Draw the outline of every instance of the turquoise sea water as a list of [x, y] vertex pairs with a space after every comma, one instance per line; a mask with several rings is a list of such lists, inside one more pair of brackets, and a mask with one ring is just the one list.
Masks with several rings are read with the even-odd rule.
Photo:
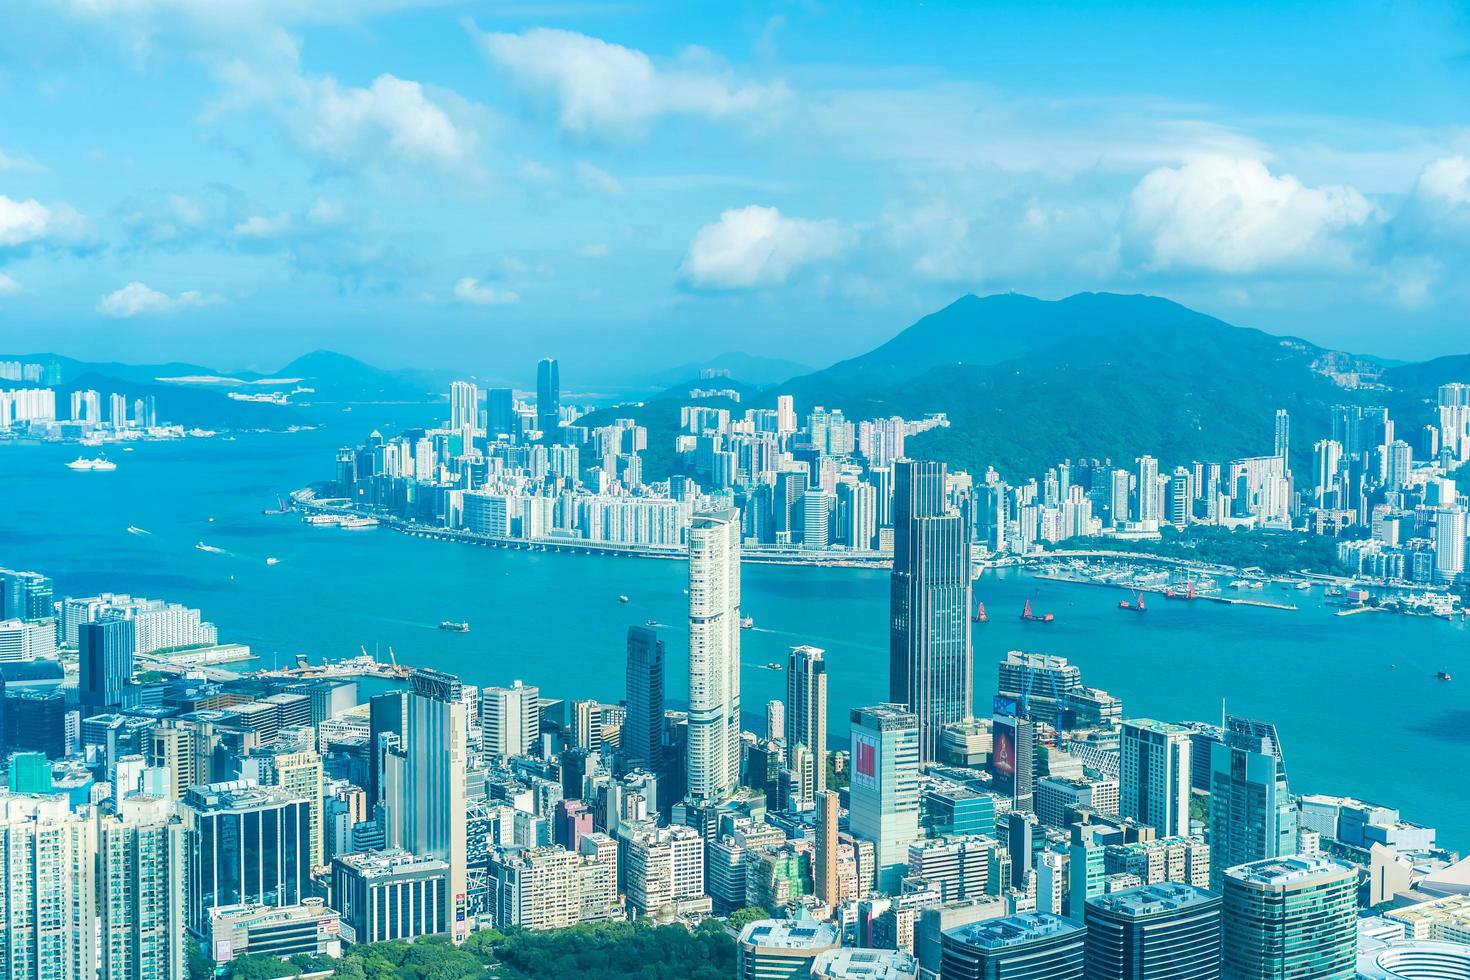
[[[515, 552], [414, 539], [391, 532], [310, 528], [293, 516], [261, 515], [285, 491], [330, 475], [334, 447], [355, 442], [379, 419], [361, 410], [331, 418], [322, 431], [138, 445], [133, 452], [111, 451], [115, 473], [75, 473], [63, 466], [78, 454], [76, 446], [0, 444], [0, 565], [41, 570], [55, 578], [59, 594], [127, 592], [195, 604], [219, 626], [221, 639], [249, 643], [267, 663], [305, 652], [314, 660], [393, 648], [400, 662], [449, 669], [474, 684], [537, 683], [551, 697], [617, 699], [623, 694], [623, 637], [627, 626], [657, 621], [670, 655], [669, 696], [682, 699], [685, 689], [685, 568], [676, 562]], [[1060, 654], [1080, 665], [1085, 682], [1123, 698], [1126, 716], [1218, 720], [1223, 697], [1232, 711], [1278, 724], [1294, 791], [1350, 794], [1401, 807], [1405, 818], [1434, 825], [1449, 846], [1470, 847], [1470, 635], [1462, 625], [1379, 614], [1341, 618], [1322, 606], [1321, 592], [1276, 594], [1304, 608], [1290, 612], [1158, 600], [1143, 617], [1118, 611], [1119, 590], [1051, 583], [1004, 571], [976, 582], [991, 621], [975, 629], [976, 706], [989, 706], [997, 661], [1010, 649]], [[801, 642], [827, 650], [833, 741], [845, 741], [847, 708], [886, 697], [886, 573], [836, 569], [747, 566], [743, 574], [744, 608], [758, 626], [743, 634], [743, 703], [753, 725], [767, 700], [784, 694], [785, 673], [764, 668]], [[1022, 624], [1017, 615], [1027, 596], [1058, 618], [1047, 626]], [[443, 619], [470, 621], [468, 635], [437, 630]], [[1439, 669], [1455, 673], [1454, 682], [1436, 681]], [[225, 553], [196, 550], [201, 541]]]

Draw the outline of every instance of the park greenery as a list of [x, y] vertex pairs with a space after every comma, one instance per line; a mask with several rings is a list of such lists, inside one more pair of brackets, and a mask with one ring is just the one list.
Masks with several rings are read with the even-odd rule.
[[[229, 980], [260, 980], [325, 974], [353, 980], [457, 980], [469, 977], [488, 977], [503, 980], [581, 980], [592, 976], [614, 980], [723, 980], [734, 973], [734, 942], [725, 923], [710, 918], [693, 931], [678, 925], [655, 926], [647, 919], [538, 931], [520, 929], [479, 931], [457, 948], [444, 937], [424, 937], [413, 942], [391, 941], [353, 946], [339, 959], [303, 954], [284, 959], [261, 954], [245, 954], [228, 964]], [[202, 980], [211, 975], [209, 960], [193, 950], [190, 957], [190, 980]], [[729, 928], [737, 928], [766, 914], [758, 909], [741, 909], [731, 917]]]
[[1091, 537], [1075, 537], [1058, 542], [1056, 550], [1103, 550], [1135, 553], [1240, 568], [1258, 567], [1268, 574], [1287, 574], [1308, 570], [1321, 573], [1340, 571], [1336, 553], [1338, 538], [1298, 531], [1252, 529], [1201, 525], [1181, 531], [1171, 526], [1164, 527], [1158, 540], [1137, 540]]

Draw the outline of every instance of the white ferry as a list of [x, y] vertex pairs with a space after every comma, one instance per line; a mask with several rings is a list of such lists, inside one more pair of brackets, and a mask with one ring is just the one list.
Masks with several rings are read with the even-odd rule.
[[99, 457], [91, 459], [79, 456], [77, 459], [64, 465], [75, 471], [114, 471], [118, 466], [104, 457]]

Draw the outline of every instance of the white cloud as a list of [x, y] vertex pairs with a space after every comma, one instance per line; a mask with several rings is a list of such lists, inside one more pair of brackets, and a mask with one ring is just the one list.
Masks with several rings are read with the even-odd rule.
[[84, 221], [78, 213], [67, 205], [47, 205], [33, 199], [15, 200], [0, 194], [0, 248], [21, 246], [50, 242], [78, 241], [84, 234]]
[[205, 120], [216, 119], [231, 112], [263, 106], [280, 118], [299, 145], [309, 152], [343, 166], [432, 166], [444, 171], [465, 171], [474, 169], [480, 144], [475, 108], [453, 94], [384, 72], [367, 87], [346, 86], [329, 76], [307, 76], [298, 71], [292, 57], [269, 65], [234, 59], [218, 71], [227, 93], [205, 110]]
[[341, 202], [324, 198], [316, 199], [308, 210], [306, 216], [307, 221], [315, 225], [334, 225], [344, 220], [347, 212]]
[[117, 290], [102, 297], [97, 310], [105, 315], [120, 318], [129, 318], [141, 315], [170, 313], [181, 310], [203, 307], [217, 301], [217, 298], [193, 290], [182, 292], [174, 296], [155, 290], [140, 281], [133, 281]]
[[612, 196], [622, 196], [626, 190], [618, 179], [606, 171], [593, 165], [583, 162], [579, 162], [576, 169], [583, 186], [592, 191]]
[[235, 224], [232, 231], [235, 236], [245, 238], [266, 239], [279, 237], [292, 229], [292, 219], [290, 214], [282, 212], [273, 215], [255, 214]]
[[1145, 175], [1131, 193], [1124, 217], [1124, 231], [1128, 242], [1141, 251], [1145, 264], [1152, 269], [1200, 269], [1229, 275], [1307, 269], [1341, 268], [1352, 264], [1365, 229], [1376, 217], [1375, 208], [1362, 193], [1348, 186], [1308, 187], [1293, 175], [1273, 176], [1264, 164], [1254, 159], [1206, 156], [1175, 167], [1161, 167]]
[[744, 289], [783, 283], [802, 266], [839, 256], [853, 244], [856, 237], [852, 231], [836, 221], [816, 221], [784, 217], [775, 207], [752, 206], [724, 211], [717, 222], [702, 226], [695, 235], [679, 269], [680, 277], [691, 287], [713, 289]]
[[1458, 208], [1470, 205], [1470, 158], [1463, 156], [1453, 156], [1432, 161], [1423, 171], [1416, 182], [1415, 193], [1424, 200], [1452, 208]]
[[687, 115], [718, 119], [765, 112], [782, 103], [789, 93], [783, 84], [736, 83], [728, 70], [708, 63], [710, 59], [692, 54], [673, 66], [661, 68], [644, 52], [566, 30], [536, 28], [521, 34], [473, 32], [485, 53], [532, 99], [554, 103], [562, 129], [581, 136], [629, 136], [643, 132], [651, 122], [665, 115]]
[[39, 172], [45, 169], [38, 164], [27, 158], [9, 154], [0, 148], [0, 171], [10, 171]]
[[0, 295], [8, 295], [17, 293], [22, 291], [23, 287], [19, 281], [7, 274], [0, 272]]
[[519, 298], [518, 294], [510, 290], [501, 288], [472, 277], [463, 277], [454, 286], [454, 297], [461, 302], [476, 305], [505, 305], [517, 302]]

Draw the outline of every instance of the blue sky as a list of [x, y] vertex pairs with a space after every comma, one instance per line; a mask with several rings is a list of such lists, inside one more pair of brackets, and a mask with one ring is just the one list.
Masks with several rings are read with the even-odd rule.
[[1236, 322], [1353, 350], [1407, 358], [1470, 350], [1470, 21], [1453, 4], [1268, 4], [444, 3], [391, 0], [40, 0], [7, 6], [0, 42], [0, 348], [139, 360], [169, 357], [267, 369], [316, 346], [344, 350], [384, 365], [446, 366], [527, 377], [534, 358], [556, 353], [571, 376], [604, 381], [641, 362], [658, 367], [737, 348], [817, 364], [858, 353], [964, 292], [1024, 291], [1051, 298], [1090, 289], [1159, 293]]

